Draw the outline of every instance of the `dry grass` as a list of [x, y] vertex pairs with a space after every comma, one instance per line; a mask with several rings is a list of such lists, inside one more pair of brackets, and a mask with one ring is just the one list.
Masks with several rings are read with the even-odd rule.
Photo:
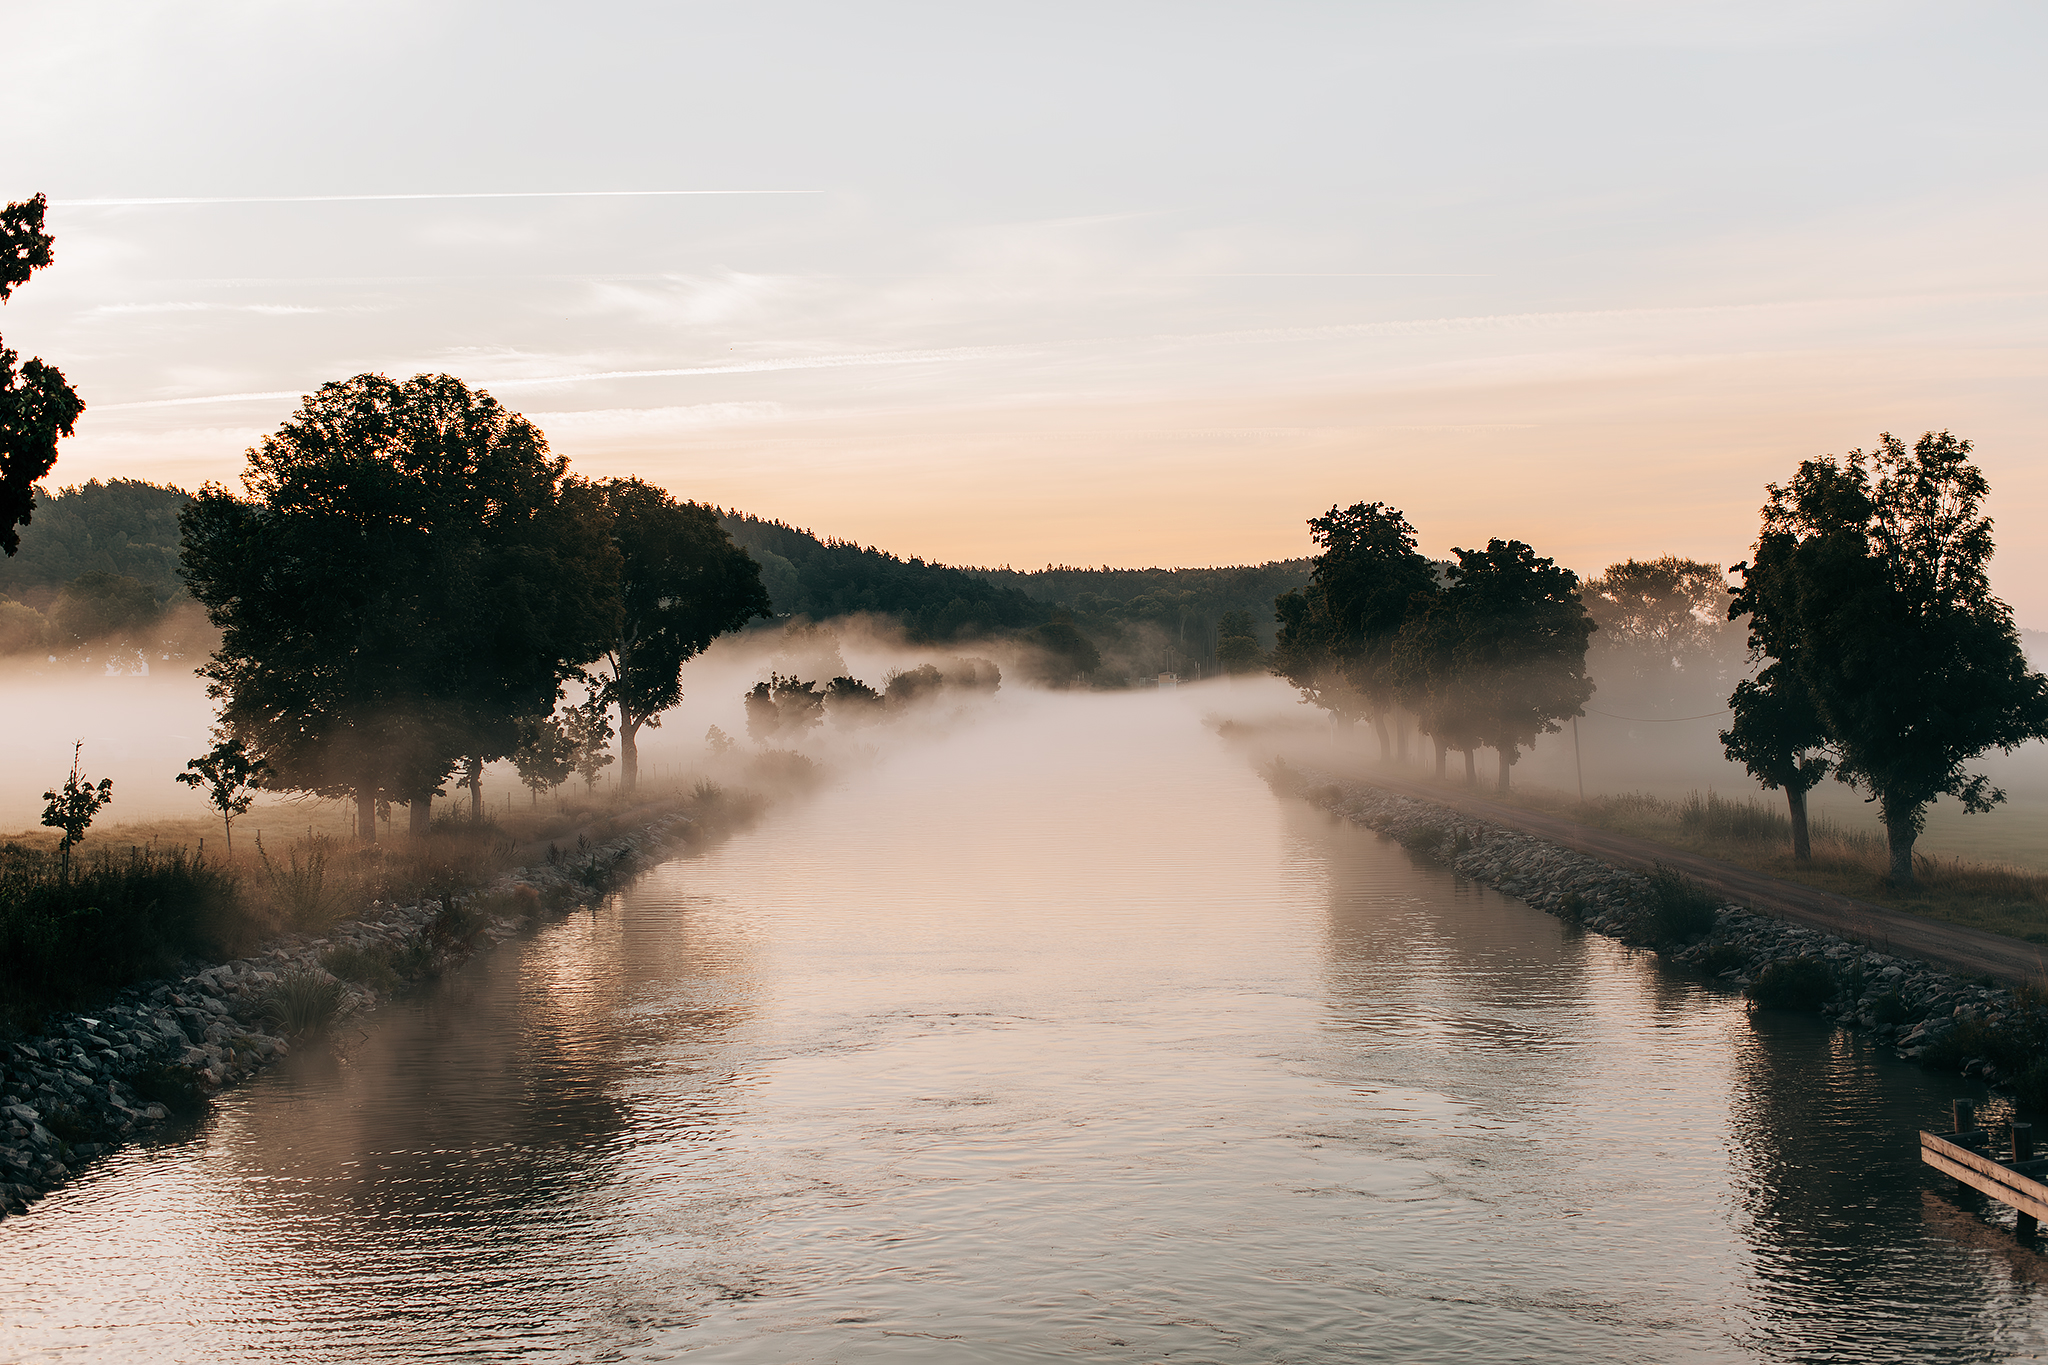
[[1813, 861], [1801, 865], [1791, 856], [1789, 819], [1782, 800], [1728, 800], [1710, 792], [1674, 802], [1640, 792], [1601, 797], [1582, 803], [1567, 794], [1540, 788], [1522, 788], [1508, 802], [1747, 867], [1805, 885], [1935, 919], [1975, 927], [2037, 943], [2048, 943], [2048, 873], [2012, 865], [1918, 855], [1915, 860], [1918, 886], [1903, 890], [1888, 883], [1889, 854], [1881, 834], [1842, 827], [1820, 817], [1809, 822]]

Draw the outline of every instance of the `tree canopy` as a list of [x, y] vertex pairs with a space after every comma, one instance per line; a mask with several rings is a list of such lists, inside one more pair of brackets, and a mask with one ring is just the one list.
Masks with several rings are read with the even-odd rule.
[[611, 633], [603, 648], [609, 674], [604, 683], [604, 700], [618, 707], [622, 787], [629, 792], [637, 787], [637, 732], [659, 724], [660, 713], [677, 704], [682, 697], [681, 668], [719, 636], [773, 611], [757, 562], [727, 534], [718, 509], [676, 499], [639, 479], [613, 479], [597, 487], [618, 563], [611, 591]]
[[2030, 671], [2007, 605], [1989, 591], [1988, 563], [1993, 551], [1992, 522], [1980, 512], [1989, 483], [1970, 461], [1970, 442], [1930, 430], [1910, 448], [1885, 432], [1872, 450], [1804, 460], [1788, 485], [1768, 485], [1760, 536], [1730, 611], [1749, 615], [1752, 654], [1783, 666], [1778, 676], [1802, 689], [1835, 756], [1838, 776], [1873, 793], [1886, 825], [1893, 881], [1914, 881], [1913, 850], [1930, 801], [1948, 794], [1970, 811], [1985, 811], [2005, 796], [1966, 764], [1991, 748], [2006, 750], [2048, 734], [2048, 678]]
[[[84, 404], [59, 370], [36, 357], [19, 363], [19, 353], [0, 344], [0, 551], [12, 557], [20, 545], [18, 526], [29, 524], [35, 505], [35, 485], [54, 467], [58, 440], [71, 435]], [[0, 304], [8, 300], [14, 289], [53, 261], [53, 239], [44, 229], [46, 198], [40, 193], [29, 200], [9, 204], [0, 211]]]
[[271, 785], [357, 799], [362, 837], [372, 839], [378, 799], [408, 801], [416, 833], [424, 831], [428, 801], [460, 755], [505, 755], [518, 745], [516, 717], [550, 712], [568, 670], [597, 658], [611, 625], [604, 588], [613, 556], [595, 498], [564, 480], [565, 466], [530, 423], [449, 375], [420, 375], [403, 382], [368, 373], [325, 385], [248, 455], [243, 499], [209, 484], [182, 515], [185, 580], [223, 636], [205, 669], [229, 734], [267, 765]]

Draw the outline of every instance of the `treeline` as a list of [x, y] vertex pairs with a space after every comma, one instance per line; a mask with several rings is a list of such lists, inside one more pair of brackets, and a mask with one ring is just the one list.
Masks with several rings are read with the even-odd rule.
[[720, 509], [721, 527], [761, 565], [761, 577], [777, 615], [806, 617], [814, 621], [864, 613], [896, 619], [913, 642], [942, 642], [997, 635], [1034, 626], [1048, 619], [1049, 610], [1022, 592], [996, 585], [974, 572], [897, 555], [849, 541], [823, 538], [787, 524]]
[[176, 487], [137, 480], [117, 479], [64, 488], [54, 494], [38, 487], [32, 524], [14, 556], [0, 560], [0, 655], [103, 653], [96, 646], [184, 655], [202, 640], [195, 616], [177, 611], [189, 601], [179, 572], [179, 517], [192, 495]]
[[1914, 883], [1913, 849], [1931, 801], [1949, 795], [1973, 813], [1991, 809], [2005, 794], [1966, 766], [1980, 755], [2048, 737], [2048, 678], [2031, 671], [2008, 606], [1990, 592], [1991, 522], [1980, 513], [1989, 487], [1963, 439], [1929, 431], [1913, 447], [1886, 433], [1872, 450], [1803, 461], [1787, 485], [1771, 484], [1752, 560], [1732, 566], [1741, 586], [1731, 589], [1718, 566], [1670, 557], [1618, 564], [1588, 585], [1520, 541], [1495, 539], [1437, 565], [1416, 552], [1416, 534], [1399, 511], [1378, 502], [1334, 509], [1308, 523], [1319, 549], [1307, 585], [1278, 597], [1272, 669], [1337, 718], [1374, 724], [1387, 758], [1410, 723], [1432, 741], [1441, 778], [1447, 751], [1462, 751], [1470, 782], [1477, 748], [1496, 749], [1502, 793], [1520, 750], [1584, 712], [1594, 690], [1589, 650], [1618, 704], [1667, 710], [1727, 707], [1733, 717], [1721, 743], [1764, 787], [1787, 793], [1797, 859], [1809, 857], [1805, 794], [1828, 776], [1868, 792], [1884, 817], [1893, 883]]
[[1340, 720], [1371, 722], [1378, 733], [1384, 758], [1390, 751], [1390, 728], [1404, 715], [1433, 743], [1436, 773], [1442, 777], [1448, 751], [1462, 752], [1470, 779], [1479, 747], [1498, 751], [1498, 788], [1505, 793], [1520, 751], [1577, 713], [1594, 690], [1585, 668], [1588, 639], [1596, 628], [1580, 598], [1578, 577], [1519, 541], [1494, 539], [1482, 550], [1455, 550], [1456, 563], [1443, 566], [1418, 553], [1416, 532], [1401, 512], [1382, 503], [1357, 504], [1310, 519], [1311, 537], [1320, 548], [1307, 585], [1279, 596], [1274, 608], [1279, 625], [1271, 668]]
[[[971, 572], [1061, 611], [1107, 657], [1106, 670], [1141, 673], [1170, 672], [1193, 677], [1253, 669], [1276, 637], [1271, 606], [1275, 598], [1308, 582], [1312, 560], [1301, 558], [1244, 566], [1168, 569], [1085, 568], [1052, 564], [1041, 570], [976, 569]], [[1227, 640], [1251, 640], [1251, 650]]]

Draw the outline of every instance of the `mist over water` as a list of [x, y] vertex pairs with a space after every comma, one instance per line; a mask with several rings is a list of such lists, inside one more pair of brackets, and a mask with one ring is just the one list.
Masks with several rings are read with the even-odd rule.
[[1748, 1015], [1739, 1002], [1269, 791], [1201, 719], [1224, 689], [1104, 696], [1006, 690], [980, 712], [880, 748], [872, 762], [715, 849], [659, 867], [617, 901], [510, 942], [372, 1021], [339, 1058], [312, 1048], [222, 1100], [198, 1130], [105, 1159], [0, 1234], [0, 1357], [158, 1360], [422, 1358], [813, 1360], [2003, 1360], [2041, 1350], [2043, 1261], [1985, 1213], [1956, 1210], [1917, 1163], [1911, 1131], [1940, 1117], [1955, 1087], [1807, 1020]]

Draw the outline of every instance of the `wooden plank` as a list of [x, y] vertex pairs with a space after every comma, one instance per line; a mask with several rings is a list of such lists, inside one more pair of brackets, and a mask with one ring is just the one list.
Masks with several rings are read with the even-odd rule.
[[1925, 1163], [1961, 1182], [2015, 1208], [2021, 1213], [2040, 1219], [2048, 1219], [2048, 1203], [2035, 1199], [1993, 1178], [1951, 1160], [1942, 1153], [1930, 1148], [1923, 1148], [1922, 1158]]
[[1967, 1167], [1995, 1181], [2002, 1183], [2043, 1206], [2048, 1208], [2048, 1186], [2019, 1173], [2003, 1163], [1955, 1143], [1940, 1135], [1922, 1131], [1920, 1135], [1923, 1155], [1928, 1151], [1938, 1152], [1953, 1162]]

